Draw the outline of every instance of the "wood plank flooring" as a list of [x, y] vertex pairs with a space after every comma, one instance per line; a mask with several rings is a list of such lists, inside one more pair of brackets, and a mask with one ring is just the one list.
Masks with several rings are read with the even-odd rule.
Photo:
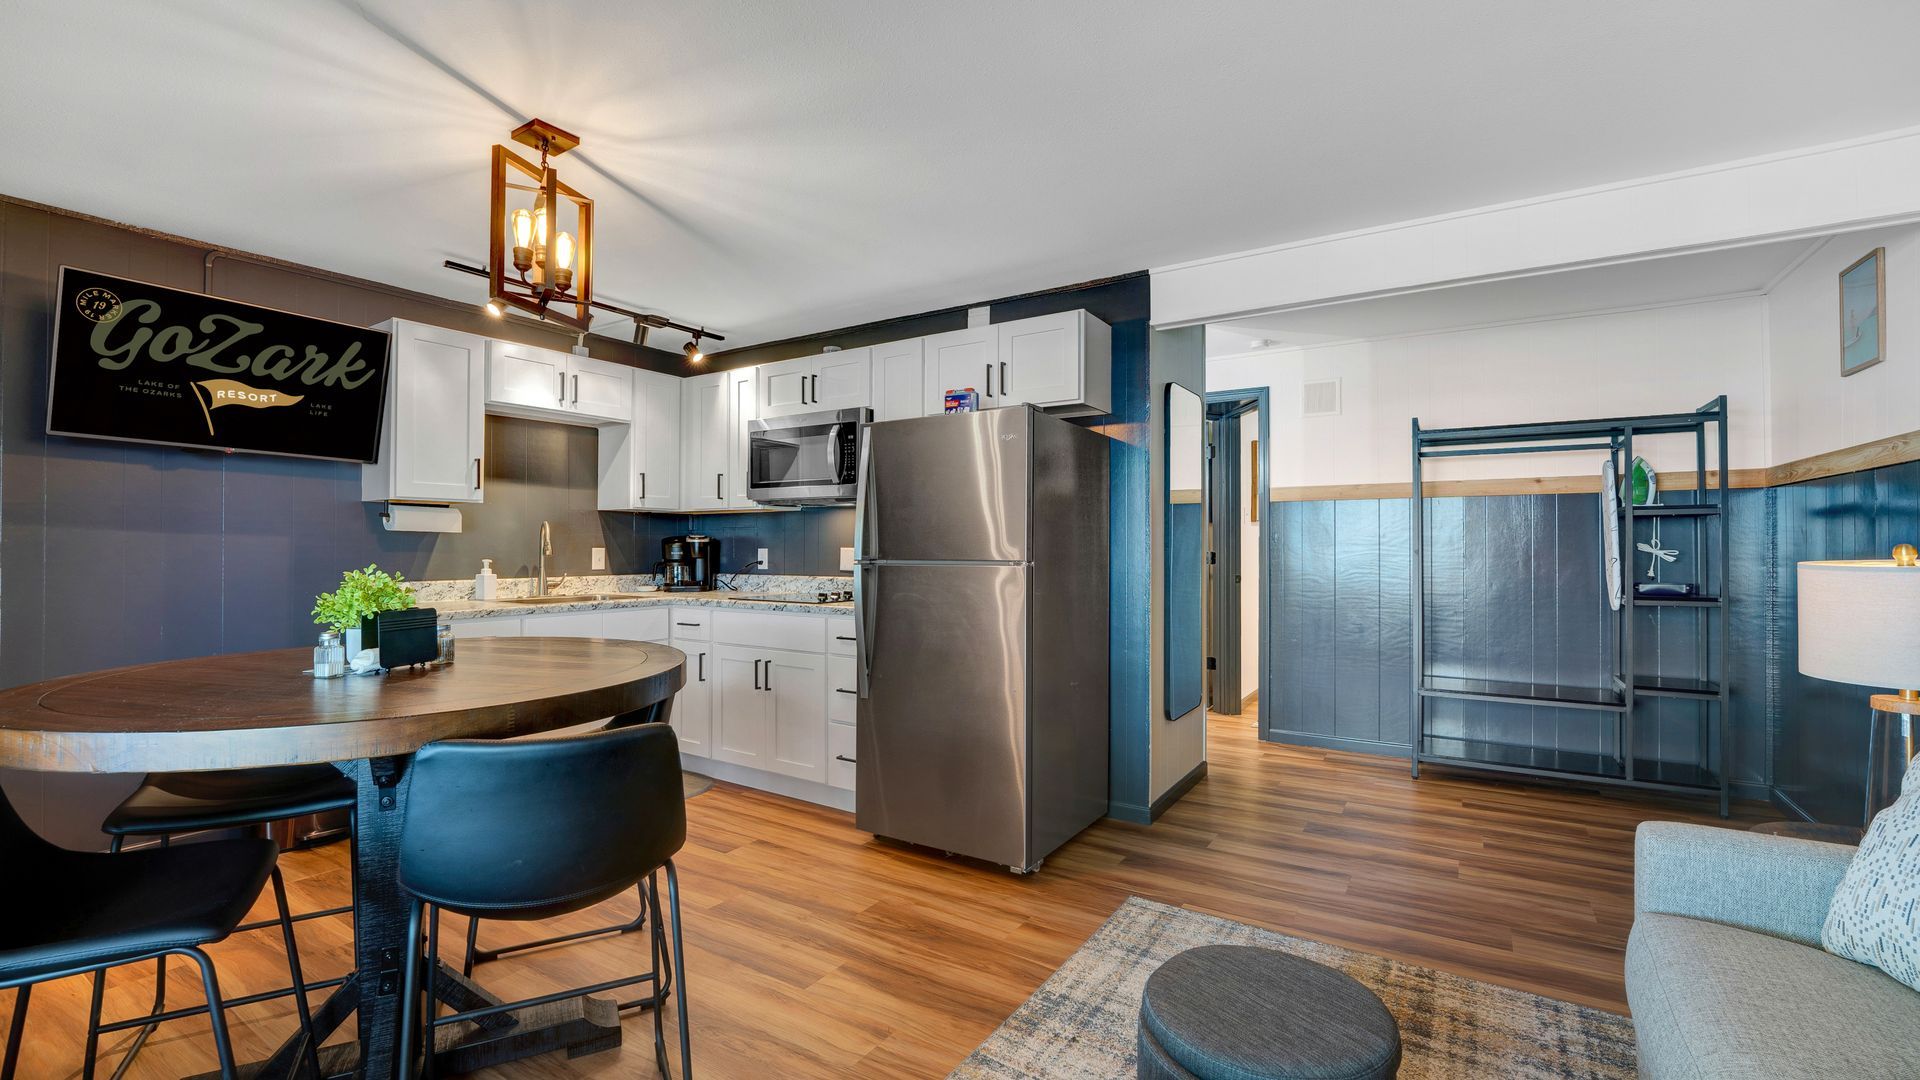
[[[1708, 803], [1502, 782], [1435, 770], [1413, 782], [1402, 760], [1258, 743], [1250, 716], [1212, 719], [1209, 776], [1152, 828], [1104, 821], [1068, 845], [1029, 878], [879, 841], [854, 829], [849, 815], [722, 784], [689, 802], [690, 841], [681, 858], [696, 1068], [705, 1077], [940, 1077], [950, 1070], [1131, 894], [1622, 1012], [1621, 959], [1630, 919], [1633, 826], [1652, 817], [1718, 823]], [[513, 997], [644, 969], [645, 936], [632, 935], [506, 958], [477, 970], [481, 982]], [[89, 987], [72, 978], [35, 989], [20, 1076], [76, 1077]], [[622, 1049], [571, 1061], [554, 1055], [488, 1071], [490, 1077], [652, 1076], [650, 1020], [633, 1017]], [[227, 997], [268, 989], [287, 980], [276, 931], [246, 934], [213, 948]], [[179, 1076], [213, 1067], [204, 1020], [164, 1025], [134, 1065], [133, 1077]], [[336, 844], [283, 859], [296, 909], [340, 903], [348, 891], [344, 846]], [[261, 1055], [294, 1027], [286, 1000], [235, 1010], [230, 1019], [241, 1060]], [[305, 970], [312, 979], [345, 971], [351, 949], [345, 919], [300, 923]], [[497, 943], [599, 924], [632, 912], [631, 898], [548, 925], [483, 924], [483, 942]], [[152, 966], [116, 971], [109, 980], [108, 1015], [129, 1016], [151, 1001]], [[198, 983], [177, 963], [170, 969], [169, 1002], [197, 1003]], [[105, 1038], [102, 1070], [110, 1070], [127, 1033]], [[1732, 825], [1777, 816], [1761, 807], [1743, 806]], [[442, 940], [458, 941], [465, 926], [448, 923]], [[0, 1032], [13, 1003], [0, 993]]]

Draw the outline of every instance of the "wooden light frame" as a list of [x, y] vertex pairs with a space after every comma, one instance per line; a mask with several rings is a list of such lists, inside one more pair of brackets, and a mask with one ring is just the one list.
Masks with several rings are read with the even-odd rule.
[[[593, 200], [561, 181], [549, 160], [579, 145], [578, 137], [536, 118], [513, 130], [513, 140], [540, 150], [540, 164], [531, 163], [503, 145], [493, 146], [490, 173], [490, 241], [487, 271], [490, 300], [585, 332], [590, 325], [592, 300]], [[534, 192], [534, 210], [544, 210], [550, 233], [558, 237], [562, 199], [573, 206], [578, 220], [572, 281], [565, 290], [556, 286], [551, 274], [536, 283], [514, 265], [510, 251], [508, 193], [512, 191]]]

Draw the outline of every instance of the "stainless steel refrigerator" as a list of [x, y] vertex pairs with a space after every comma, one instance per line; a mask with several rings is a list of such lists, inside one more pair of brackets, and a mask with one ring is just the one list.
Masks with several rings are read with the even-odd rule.
[[868, 427], [861, 458], [855, 536], [855, 600], [858, 646], [856, 823], [878, 835], [1027, 870], [1106, 812], [1109, 791], [1108, 438], [1027, 407], [879, 422]]

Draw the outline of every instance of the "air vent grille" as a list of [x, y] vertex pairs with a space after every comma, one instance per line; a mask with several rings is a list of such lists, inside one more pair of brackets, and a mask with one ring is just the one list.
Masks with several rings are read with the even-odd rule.
[[1309, 381], [1303, 385], [1303, 398], [1302, 415], [1307, 417], [1340, 415], [1341, 409], [1341, 386], [1339, 378]]

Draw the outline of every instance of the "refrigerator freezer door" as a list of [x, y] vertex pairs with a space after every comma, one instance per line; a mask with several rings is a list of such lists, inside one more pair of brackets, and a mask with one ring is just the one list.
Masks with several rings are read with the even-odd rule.
[[869, 478], [862, 512], [867, 513], [861, 558], [894, 561], [1028, 561], [1031, 412], [1020, 408], [975, 413], [933, 416], [873, 424], [868, 430]]
[[862, 567], [870, 666], [867, 696], [858, 701], [856, 824], [867, 832], [1023, 869], [1032, 865], [1029, 830], [1027, 608], [1028, 570], [1025, 566], [885, 563]]

